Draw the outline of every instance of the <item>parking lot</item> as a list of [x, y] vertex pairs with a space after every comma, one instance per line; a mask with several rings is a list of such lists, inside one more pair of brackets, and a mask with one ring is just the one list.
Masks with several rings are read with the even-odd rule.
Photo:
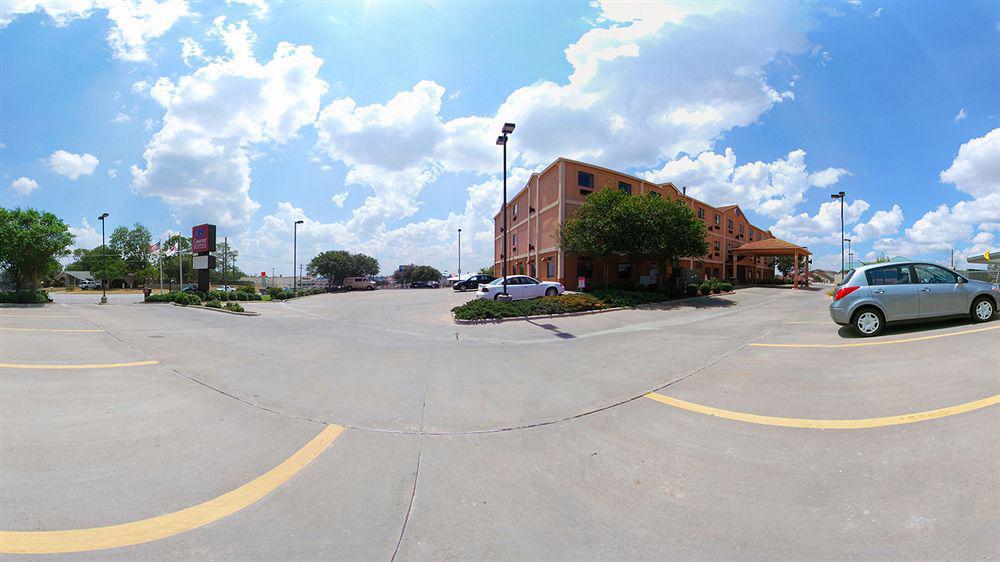
[[121, 299], [97, 307], [95, 295], [66, 295], [44, 308], [0, 308], [0, 553], [64, 554], [56, 559], [221, 560], [345, 559], [356, 560], [490, 559], [993, 559], [1000, 558], [1000, 322], [951, 321], [892, 328], [878, 338], [859, 338], [830, 322], [824, 291], [758, 288], [652, 308], [564, 318], [471, 325], [454, 324], [448, 310], [473, 296], [444, 289], [396, 290], [319, 295], [281, 303], [244, 303], [262, 315], [249, 317]]

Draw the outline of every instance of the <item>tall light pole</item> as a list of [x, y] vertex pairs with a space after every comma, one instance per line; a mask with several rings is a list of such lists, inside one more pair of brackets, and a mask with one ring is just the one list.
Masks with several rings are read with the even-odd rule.
[[457, 275], [460, 280], [461, 276], [461, 236], [462, 228], [457, 229], [458, 235], [458, 270]]
[[853, 254], [851, 248], [851, 242], [852, 242], [851, 238], [844, 238], [844, 241], [846, 241], [847, 245], [848, 265], [852, 265], [853, 268]]
[[841, 256], [841, 282], [843, 279], [845, 272], [844, 265], [845, 256], [844, 249], [845, 251], [844, 242], [844, 204], [845, 192], [841, 191], [836, 194], [831, 194], [831, 199], [840, 199], [841, 228], [842, 247]]
[[305, 222], [302, 220], [296, 220], [293, 225], [293, 295], [297, 290], [297, 272], [296, 265], [297, 257], [297, 225]]
[[502, 248], [502, 261], [503, 291], [500, 300], [511, 300], [507, 290], [507, 240], [508, 236], [507, 227], [507, 153], [506, 149], [508, 137], [514, 130], [516, 124], [510, 123], [505, 123], [502, 129], [502, 133], [497, 139], [496, 144], [503, 147], [503, 185], [502, 208], [502, 233], [503, 237]]
[[[110, 215], [106, 212], [98, 217], [102, 225], [102, 259], [105, 275], [107, 272], [107, 249], [105, 239], [105, 219]], [[102, 295], [100, 304], [107, 304], [106, 291], [106, 279], [102, 279]]]

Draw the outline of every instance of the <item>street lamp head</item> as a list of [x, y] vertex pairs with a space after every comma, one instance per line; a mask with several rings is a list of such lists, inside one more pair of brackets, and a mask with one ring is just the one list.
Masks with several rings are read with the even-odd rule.
[[504, 134], [510, 134], [514, 131], [515, 127], [515, 124], [511, 123], [506, 123], [503, 125], [502, 132]]
[[506, 144], [507, 138], [506, 136], [502, 135], [497, 137], [496, 143], [498, 146], [502, 146]]
[[463, 230], [460, 228], [456, 229], [459, 231], [457, 232], [461, 232]]
[[109, 214], [105, 212], [98, 217], [98, 220], [105, 220], [109, 215]]
[[845, 196], [845, 192], [842, 191], [836, 194], [831, 194], [831, 198], [834, 199], [841, 199]]
[[293, 224], [303, 224], [304, 222], [304, 220], [298, 220]]

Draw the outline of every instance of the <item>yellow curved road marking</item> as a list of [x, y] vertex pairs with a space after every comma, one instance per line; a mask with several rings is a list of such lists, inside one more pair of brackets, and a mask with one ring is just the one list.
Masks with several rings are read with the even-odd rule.
[[33, 328], [7, 327], [0, 327], [0, 330], [9, 331], [38, 332], [68, 332], [91, 333], [103, 333], [105, 330], [97, 329], [55, 329]]
[[42, 554], [90, 551], [134, 545], [165, 538], [197, 528], [232, 514], [258, 501], [294, 476], [326, 449], [342, 432], [344, 428], [338, 425], [329, 425], [308, 443], [274, 468], [253, 480], [225, 494], [200, 504], [172, 513], [137, 521], [104, 527], [57, 531], [0, 531], [0, 553], [19, 553]]
[[51, 370], [84, 369], [102, 369], [154, 365], [159, 364], [158, 360], [148, 360], [146, 361], [141, 361], [121, 363], [97, 364], [28, 364], [0, 363], [0, 368], [19, 369], [40, 369]]
[[923, 341], [954, 336], [1000, 329], [1000, 325], [955, 332], [901, 339], [870, 341], [854, 343], [832, 344], [792, 344], [770, 343], [750, 343], [749, 346], [756, 347], [783, 348], [834, 348], [857, 347], [885, 345]]
[[884, 417], [857, 419], [805, 419], [765, 416], [722, 409], [689, 402], [654, 392], [645, 396], [659, 402], [682, 409], [703, 414], [747, 423], [785, 427], [812, 429], [860, 429], [881, 427], [913, 423], [936, 419], [973, 411], [1000, 403], [1000, 394], [958, 405], [928, 411]]

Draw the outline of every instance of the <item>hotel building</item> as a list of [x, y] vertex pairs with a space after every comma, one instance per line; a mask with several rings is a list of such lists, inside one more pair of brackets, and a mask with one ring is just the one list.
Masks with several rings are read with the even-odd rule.
[[[538, 173], [532, 174], [526, 184], [506, 205], [508, 228], [508, 275], [524, 274], [546, 281], [558, 281], [571, 290], [578, 288], [578, 279], [583, 277], [588, 287], [604, 283], [606, 267], [608, 280], [612, 285], [627, 286], [652, 283], [661, 273], [648, 261], [633, 261], [624, 256], [604, 257], [577, 255], [559, 250], [558, 231], [563, 221], [573, 216], [591, 193], [604, 189], [618, 189], [633, 195], [652, 193], [685, 203], [705, 225], [708, 250], [706, 255], [681, 259], [680, 265], [687, 273], [704, 279], [717, 278], [744, 282], [773, 278], [774, 257], [740, 257], [734, 267], [730, 252], [745, 243], [773, 238], [770, 232], [752, 225], [737, 205], [715, 207], [689, 196], [671, 183], [657, 183], [595, 165], [559, 158]], [[502, 214], [496, 213], [495, 225], [494, 273], [500, 277], [502, 270]], [[672, 274], [669, 268], [664, 274], [669, 278]]]

